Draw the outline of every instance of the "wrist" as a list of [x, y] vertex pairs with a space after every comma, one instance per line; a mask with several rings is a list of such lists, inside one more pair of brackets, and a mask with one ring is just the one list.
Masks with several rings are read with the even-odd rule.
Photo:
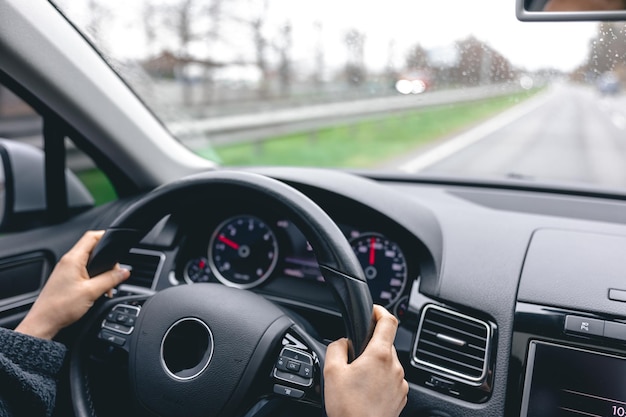
[[58, 330], [49, 324], [48, 320], [44, 318], [39, 319], [33, 316], [32, 312], [31, 310], [15, 329], [16, 332], [46, 340], [52, 340], [58, 332]]

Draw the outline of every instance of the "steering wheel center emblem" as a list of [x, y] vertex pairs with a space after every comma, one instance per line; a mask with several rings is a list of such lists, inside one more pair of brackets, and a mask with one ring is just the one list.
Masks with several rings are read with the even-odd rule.
[[183, 381], [192, 379], [200, 375], [208, 366], [212, 357], [214, 345], [212, 333], [207, 324], [196, 318], [182, 318], [177, 321], [168, 329], [163, 338], [161, 344], [161, 363], [164, 369], [169, 376], [174, 379]]

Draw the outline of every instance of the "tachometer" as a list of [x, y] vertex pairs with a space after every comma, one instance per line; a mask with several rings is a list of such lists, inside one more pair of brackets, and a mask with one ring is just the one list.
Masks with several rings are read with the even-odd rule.
[[359, 236], [350, 242], [364, 271], [374, 303], [389, 307], [401, 297], [407, 281], [407, 265], [403, 254], [398, 245], [379, 234], [373, 233], [367, 233]]
[[251, 288], [261, 283], [267, 279], [275, 268], [278, 257], [278, 247], [276, 238], [272, 230], [261, 220], [253, 216], [235, 216], [218, 225], [210, 240], [208, 255], [210, 268], [217, 279], [226, 285], [239, 288]]

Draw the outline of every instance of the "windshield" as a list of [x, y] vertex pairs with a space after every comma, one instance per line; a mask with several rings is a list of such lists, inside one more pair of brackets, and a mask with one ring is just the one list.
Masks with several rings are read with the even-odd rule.
[[624, 23], [525, 23], [516, 20], [514, 2], [501, 0], [371, 1], [339, 0], [294, 1], [284, 0], [157, 0], [151, 1], [59, 0], [55, 4], [90, 39], [116, 71], [184, 144], [200, 155], [226, 165], [299, 165], [393, 170], [468, 178], [503, 178], [584, 183], [613, 187], [626, 187], [626, 102], [622, 93], [626, 76], [626, 34]]

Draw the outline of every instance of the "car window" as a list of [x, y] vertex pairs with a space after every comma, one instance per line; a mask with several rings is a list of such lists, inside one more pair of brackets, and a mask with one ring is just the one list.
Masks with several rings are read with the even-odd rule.
[[[0, 83], [0, 138], [6, 140], [13, 141], [44, 150], [43, 133], [43, 120], [42, 116], [17, 95]], [[65, 139], [66, 156], [66, 167], [73, 172], [94, 198], [96, 206], [117, 199], [115, 191], [107, 178], [88, 156], [74, 145], [69, 137]]]
[[514, 1], [480, 0], [358, 2], [354, 0], [303, 2], [280, 0], [147, 0], [135, 2], [54, 0], [61, 10], [92, 42], [110, 64], [181, 141], [197, 153], [225, 165], [302, 165], [401, 171], [409, 174], [591, 184], [626, 188], [626, 171], [620, 141], [626, 127], [623, 87], [626, 80], [626, 30], [623, 22], [553, 22], [532, 23], [516, 21]]

